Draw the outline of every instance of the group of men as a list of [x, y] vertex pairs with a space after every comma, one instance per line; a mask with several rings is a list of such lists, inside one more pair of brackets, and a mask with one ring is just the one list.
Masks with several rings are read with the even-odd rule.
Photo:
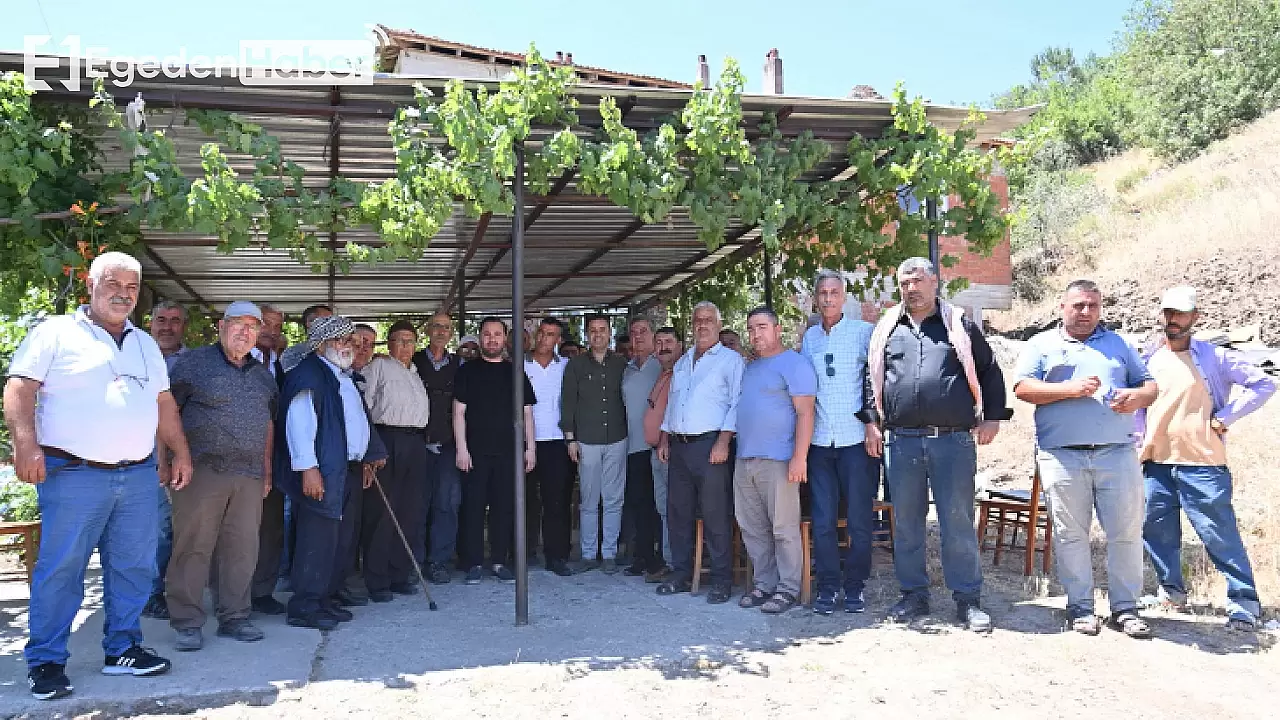
[[[303, 313], [307, 342], [285, 348], [282, 313], [268, 305], [232, 302], [218, 324], [218, 343], [189, 350], [181, 345], [185, 309], [158, 304], [148, 336], [130, 323], [141, 280], [141, 266], [127, 254], [105, 253], [89, 269], [90, 304], [34, 327], [12, 360], [3, 398], [19, 479], [37, 484], [44, 528], [33, 584], [26, 656], [33, 695], [47, 699], [69, 695], [67, 642], [91, 552], [99, 550], [105, 587], [104, 673], [143, 676], [166, 672], [171, 663], [141, 645], [140, 614], [168, 616], [180, 651], [203, 646], [204, 589], [212, 589], [218, 635], [249, 643], [264, 637], [251, 613], [286, 614], [290, 625], [328, 630], [353, 617], [348, 607], [416, 593], [419, 568], [432, 583], [449, 583], [455, 566], [470, 584], [513, 581], [515, 465], [518, 453], [537, 503], [530, 522], [548, 570], [562, 577], [592, 570], [646, 577], [662, 596], [690, 592], [698, 522], [709, 552], [709, 603], [730, 601], [735, 519], [755, 572], [738, 605], [778, 614], [798, 604], [803, 560], [800, 486], [807, 483], [816, 581], [815, 613], [864, 612], [881, 467], [895, 514], [894, 565], [902, 595], [887, 617], [905, 623], [930, 611], [925, 526], [932, 496], [940, 531], [943, 575], [962, 625], [984, 632], [993, 624], [981, 604], [982, 573], [974, 520], [976, 446], [992, 442], [1008, 410], [1003, 375], [979, 326], [938, 296], [938, 272], [928, 260], [912, 257], [896, 270], [902, 301], [873, 324], [846, 313], [846, 280], [825, 270], [815, 280], [818, 319], [789, 350], [776, 312], [761, 306], [747, 315], [748, 354], [725, 335], [719, 310], [707, 301], [694, 306], [689, 351], [675, 330], [638, 317], [629, 322], [626, 355], [618, 351], [609, 317], [588, 317], [586, 348], [570, 345], [561, 322], [544, 317], [533, 331], [523, 366], [523, 445], [516, 449], [515, 387], [507, 324], [489, 316], [450, 353], [454, 325], [445, 313], [429, 318], [425, 349], [407, 320], [387, 327], [385, 353], [376, 353], [377, 332], [315, 305]], [[1062, 299], [1063, 325], [1032, 338], [1017, 365], [1014, 394], [1036, 407], [1038, 457], [1073, 629], [1096, 635], [1089, 529], [1095, 507], [1107, 536], [1111, 625], [1133, 637], [1151, 636], [1138, 612], [1144, 539], [1160, 580], [1159, 602], [1185, 603], [1177, 509], [1185, 507], [1216, 565], [1228, 576], [1231, 623], [1252, 628], [1261, 607], [1232, 509], [1223, 438], [1229, 426], [1271, 396], [1275, 383], [1233, 353], [1190, 339], [1198, 310], [1193, 289], [1175, 288], [1163, 300], [1163, 338], [1140, 352], [1100, 324], [1101, 292], [1091, 281], [1076, 281]], [[289, 605], [273, 598], [282, 567], [288, 567]], [[579, 491], [577, 560], [571, 546], [574, 484]], [[842, 554], [837, 534], [842, 517], [849, 540]], [[630, 551], [630, 563], [619, 563], [620, 539]]]

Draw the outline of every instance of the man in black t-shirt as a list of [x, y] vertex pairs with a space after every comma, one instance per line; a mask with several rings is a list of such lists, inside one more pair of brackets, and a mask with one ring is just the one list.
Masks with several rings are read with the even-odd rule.
[[[514, 456], [515, 428], [511, 417], [514, 390], [512, 362], [503, 359], [507, 329], [501, 319], [490, 317], [481, 321], [480, 360], [466, 363], [458, 369], [454, 386], [453, 420], [457, 466], [464, 474], [466, 489], [463, 516], [465, 565], [469, 568], [465, 583], [478, 584], [483, 578], [485, 518], [489, 521], [490, 569], [500, 582], [515, 582], [514, 572], [505, 564], [512, 552], [514, 529]], [[532, 412], [536, 397], [527, 376], [523, 376], [524, 467], [526, 472], [532, 471], [537, 457]]]

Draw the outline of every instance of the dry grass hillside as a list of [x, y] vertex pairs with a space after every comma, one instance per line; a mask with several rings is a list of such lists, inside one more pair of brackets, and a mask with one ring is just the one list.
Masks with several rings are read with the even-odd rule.
[[[1077, 276], [1099, 281], [1107, 298], [1104, 319], [1121, 323], [1127, 331], [1151, 329], [1160, 293], [1171, 285], [1188, 284], [1198, 287], [1204, 309], [1201, 328], [1229, 328], [1261, 323], [1263, 340], [1273, 346], [1280, 345], [1280, 207], [1280, 113], [1274, 113], [1184, 165], [1163, 169], [1147, 156], [1135, 151], [1088, 169], [1111, 201], [1077, 226], [1066, 264], [1046, 282], [1052, 290], [1042, 302], [1017, 304], [1011, 312], [990, 314], [996, 330], [1011, 330], [1049, 321], [1057, 316], [1058, 289]], [[1273, 616], [1280, 601], [1280, 486], [1275, 476], [1280, 466], [1280, 399], [1234, 426], [1229, 437], [1229, 458], [1235, 478], [1235, 504], [1263, 597]], [[1016, 417], [982, 458], [989, 474], [1025, 486], [1030, 463], [1032, 430], [1031, 407], [1014, 400]], [[1221, 607], [1226, 589], [1188, 526], [1184, 524], [1184, 558], [1195, 601]], [[1009, 369], [1017, 347], [999, 341], [1004, 368]]]

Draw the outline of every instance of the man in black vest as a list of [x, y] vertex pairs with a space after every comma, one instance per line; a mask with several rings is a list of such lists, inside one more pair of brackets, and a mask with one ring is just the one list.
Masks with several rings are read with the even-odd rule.
[[418, 562], [427, 566], [426, 574], [430, 582], [440, 584], [450, 582], [449, 564], [457, 551], [458, 515], [462, 502], [462, 488], [460, 474], [455, 463], [456, 450], [452, 425], [452, 408], [455, 375], [461, 363], [460, 358], [446, 349], [453, 336], [452, 321], [447, 313], [437, 313], [431, 317], [427, 330], [429, 339], [428, 347], [415, 353], [412, 360], [426, 388], [430, 405], [429, 417], [425, 435], [428, 453], [424, 483], [430, 491], [425, 497], [423, 518], [406, 531]]
[[388, 453], [372, 424], [351, 372], [354, 355], [351, 322], [339, 315], [316, 320], [309, 329], [307, 346], [311, 351], [286, 377], [276, 423], [275, 445], [284, 451], [276, 454], [275, 479], [295, 506], [298, 539], [291, 577], [294, 594], [288, 604], [288, 624], [330, 631], [339, 623], [351, 619], [351, 613], [339, 607], [336, 598], [350, 569], [363, 488], [371, 487], [376, 469], [384, 465]]

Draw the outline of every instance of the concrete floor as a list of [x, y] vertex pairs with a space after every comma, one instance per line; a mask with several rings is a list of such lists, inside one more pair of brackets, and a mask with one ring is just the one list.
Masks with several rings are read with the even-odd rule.
[[92, 711], [115, 715], [149, 712], [181, 712], [235, 702], [270, 703], [284, 690], [315, 681], [348, 680], [402, 686], [408, 677], [441, 670], [507, 665], [519, 662], [582, 662], [590, 669], [622, 668], [637, 663], [667, 667], [674, 675], [706, 656], [723, 659], [732, 652], [766, 648], [778, 642], [764, 614], [740, 610], [733, 604], [708, 606], [704, 594], [662, 597], [640, 579], [594, 572], [570, 578], [559, 578], [537, 567], [530, 570], [530, 625], [514, 626], [514, 585], [502, 585], [490, 577], [478, 586], [464, 586], [458, 573], [451, 584], [430, 587], [441, 609], [431, 613], [423, 596], [399, 597], [391, 603], [352, 608], [356, 619], [327, 634], [286, 626], [282, 617], [253, 616], [268, 637], [259, 643], [245, 644], [214, 636], [216, 621], [211, 617], [205, 629], [205, 649], [190, 654], [173, 651], [173, 632], [164, 621], [143, 619], [144, 643], [174, 662], [169, 674], [152, 678], [112, 677], [101, 675], [101, 584], [94, 571], [86, 585], [87, 596], [70, 641], [72, 657], [66, 670], [76, 690], [70, 698], [51, 702], [35, 701], [27, 690], [22, 647], [25, 640], [27, 599], [25, 582], [0, 582], [0, 715], [72, 715]]

